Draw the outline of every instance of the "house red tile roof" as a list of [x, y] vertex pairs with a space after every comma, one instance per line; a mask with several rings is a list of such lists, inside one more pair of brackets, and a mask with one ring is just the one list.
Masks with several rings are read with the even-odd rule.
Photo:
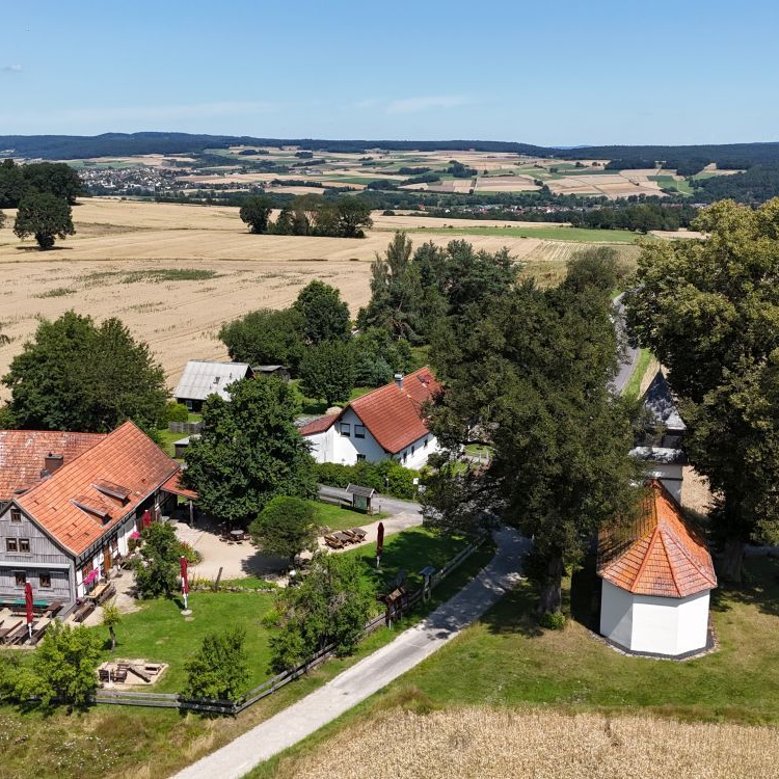
[[313, 420], [301, 426], [299, 430], [303, 436], [308, 436], [324, 432], [330, 428], [335, 421], [339, 418], [340, 414], [331, 414]]
[[[179, 465], [169, 457], [145, 434], [131, 422], [126, 422], [78, 457], [60, 467], [54, 474], [16, 499], [16, 503], [61, 545], [78, 555], [137, 508], [139, 504], [177, 473]], [[119, 497], [123, 492], [127, 497], [123, 500]]]
[[[402, 388], [394, 382], [374, 390], [349, 403], [345, 408], [351, 408], [380, 445], [391, 454], [397, 453], [429, 433], [429, 429], [424, 418], [424, 405], [440, 393], [442, 388], [428, 367], [424, 367], [402, 378]], [[343, 410], [340, 414], [325, 416], [308, 423], [300, 428], [301, 435], [307, 436], [325, 432], [343, 415]]]
[[42, 480], [41, 472], [44, 468], [44, 459], [49, 454], [62, 455], [64, 465], [70, 462], [94, 446], [105, 438], [105, 434], [51, 431], [0, 430], [0, 502], [10, 501], [22, 491], [26, 491]]
[[658, 480], [649, 482], [649, 491], [643, 501], [641, 515], [631, 527], [603, 531], [599, 536], [598, 573], [603, 579], [620, 588], [635, 594], [676, 598], [683, 598], [716, 587], [717, 581], [711, 557], [703, 537], [684, 517], [679, 505]]
[[402, 378], [402, 388], [395, 382], [375, 390], [351, 402], [349, 406], [360, 419], [376, 440], [388, 452], [394, 455], [430, 432], [424, 417], [424, 404], [435, 399], [442, 389], [429, 368], [424, 367]]
[[190, 488], [183, 486], [181, 482], [182, 472], [180, 470], [163, 484], [161, 489], [166, 492], [186, 498], [193, 501], [197, 501], [199, 497], [198, 492]]

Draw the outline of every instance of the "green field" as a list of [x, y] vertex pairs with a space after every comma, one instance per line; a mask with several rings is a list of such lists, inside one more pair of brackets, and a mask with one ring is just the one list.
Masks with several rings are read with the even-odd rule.
[[609, 230], [593, 229], [559, 226], [537, 227], [499, 227], [491, 226], [485, 227], [476, 226], [465, 228], [410, 228], [405, 232], [422, 234], [426, 233], [459, 236], [499, 236], [515, 238], [534, 238], [538, 239], [590, 243], [632, 243], [636, 241], [638, 234], [625, 230]]
[[689, 183], [686, 179], [680, 180], [671, 175], [659, 175], [655, 176], [650, 176], [649, 179], [656, 182], [664, 189], [676, 189], [680, 194], [693, 195], [693, 190]]

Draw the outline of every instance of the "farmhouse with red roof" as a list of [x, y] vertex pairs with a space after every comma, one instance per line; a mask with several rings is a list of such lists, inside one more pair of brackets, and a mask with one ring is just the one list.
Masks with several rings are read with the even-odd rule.
[[658, 478], [649, 482], [639, 518], [629, 527], [617, 527], [602, 531], [599, 538], [598, 573], [602, 580], [600, 633], [614, 643], [633, 652], [677, 657], [699, 651], [707, 646], [710, 591], [718, 585], [711, 557], [701, 533], [686, 520], [678, 503]]
[[52, 432], [0, 432], [0, 482], [5, 502], [0, 511], [0, 603], [14, 602], [24, 597], [25, 583], [31, 582], [36, 601], [49, 602], [60, 600], [68, 608], [106, 573], [119, 556], [127, 555], [129, 535], [140, 528], [144, 517], [158, 516], [176, 492], [174, 483], [180, 467], [132, 422], [126, 422], [108, 435]]
[[328, 462], [352, 465], [361, 460], [376, 462], [391, 458], [410, 468], [419, 468], [426, 464], [428, 457], [439, 449], [435, 437], [428, 428], [425, 415], [427, 406], [441, 392], [441, 387], [429, 368], [424, 367], [406, 376], [397, 375], [394, 382], [374, 390], [351, 402], [339, 413], [319, 418], [303, 426], [300, 433], [311, 443], [312, 454], [319, 463]]

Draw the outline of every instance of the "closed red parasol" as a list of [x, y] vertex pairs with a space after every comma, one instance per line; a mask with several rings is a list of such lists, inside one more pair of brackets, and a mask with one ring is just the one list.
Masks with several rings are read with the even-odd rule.
[[142, 516], [142, 526], [144, 529], [149, 527], [152, 522], [151, 516], [151, 512], [147, 509]]
[[30, 638], [32, 634], [32, 624], [34, 616], [33, 603], [33, 593], [31, 584], [28, 581], [25, 585], [25, 597], [26, 619], [28, 627]]
[[377, 557], [380, 557], [383, 551], [384, 537], [384, 527], [383, 522], [380, 521], [377, 528], [377, 532], [376, 553]]
[[186, 556], [180, 556], [180, 571], [183, 597], [185, 610], [188, 610], [188, 594], [189, 590], [188, 573], [188, 562]]

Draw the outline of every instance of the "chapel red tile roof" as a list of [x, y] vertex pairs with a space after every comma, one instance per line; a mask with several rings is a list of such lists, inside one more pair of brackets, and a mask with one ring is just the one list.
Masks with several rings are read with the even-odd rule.
[[105, 438], [105, 434], [52, 431], [0, 430], [0, 502], [10, 501], [17, 495], [41, 481], [41, 473], [44, 468], [44, 458], [49, 454], [61, 455], [65, 464], [70, 462], [94, 446]]
[[631, 527], [602, 531], [599, 538], [598, 573], [603, 579], [620, 588], [635, 594], [676, 598], [683, 598], [716, 587], [717, 581], [711, 557], [703, 537], [684, 517], [679, 505], [658, 480], [652, 480], [643, 502], [641, 515]]
[[395, 381], [375, 390], [351, 402], [349, 406], [360, 419], [376, 440], [388, 452], [394, 455], [430, 432], [424, 417], [424, 404], [435, 399], [441, 391], [441, 386], [427, 366], [403, 377], [401, 388]]
[[[180, 465], [169, 457], [145, 434], [131, 422], [126, 422], [76, 458], [60, 467], [54, 474], [16, 499], [16, 503], [61, 545], [78, 555], [137, 508], [139, 504], [177, 473]], [[124, 500], [117, 496], [127, 495]]]

